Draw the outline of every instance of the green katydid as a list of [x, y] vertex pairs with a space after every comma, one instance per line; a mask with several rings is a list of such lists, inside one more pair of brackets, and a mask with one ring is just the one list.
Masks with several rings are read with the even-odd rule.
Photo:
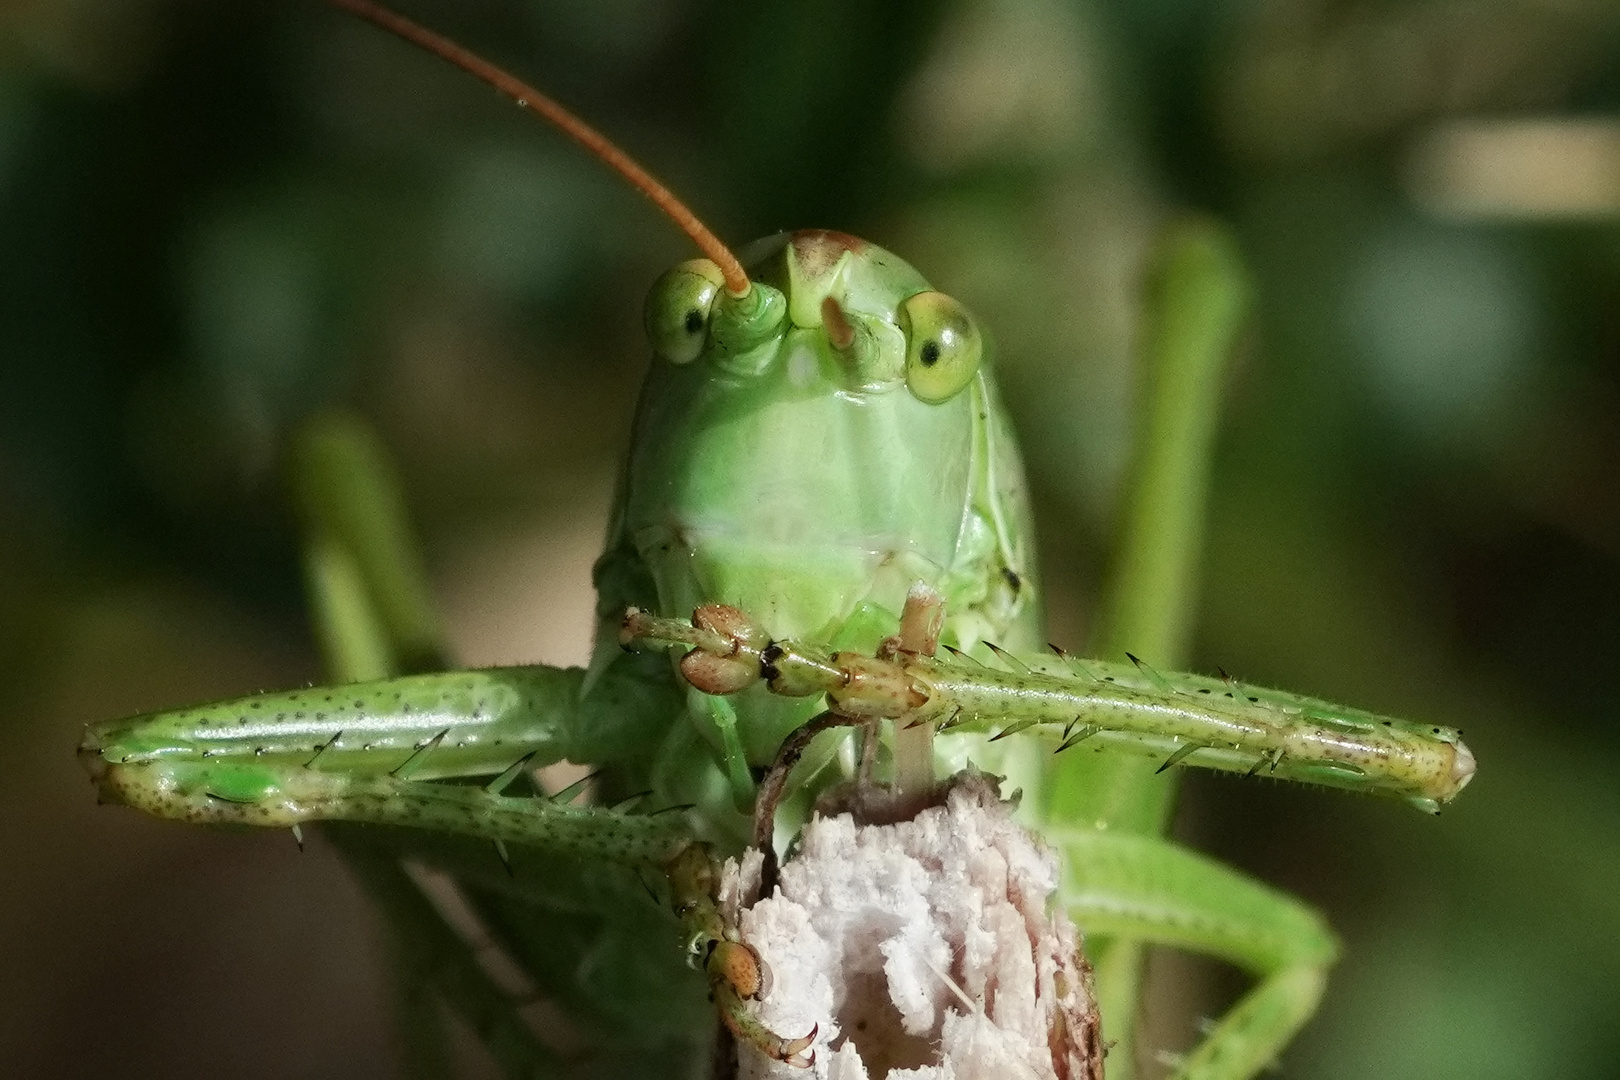
[[[893, 786], [924, 802], [935, 778], [975, 762], [1025, 790], [1024, 815], [1066, 859], [1062, 901], [1082, 928], [1121, 945], [1158, 942], [1211, 953], [1250, 969], [1261, 981], [1180, 1065], [1178, 1075], [1233, 1079], [1263, 1068], [1314, 1010], [1337, 945], [1308, 908], [1155, 836], [1170, 787], [1154, 767], [1201, 764], [1393, 794], [1433, 810], [1468, 782], [1474, 762], [1455, 734], [1232, 682], [1039, 654], [1041, 613], [1021, 464], [971, 315], [892, 254], [843, 234], [805, 231], [761, 243], [740, 262], [644, 172], [543, 96], [364, 0], [335, 0], [481, 75], [607, 157], [668, 210], [705, 252], [655, 284], [646, 317], [655, 354], [607, 547], [597, 566], [600, 634], [588, 671], [533, 667], [398, 676], [437, 666], [430, 616], [363, 436], [337, 425], [310, 434], [302, 466], [312, 590], [337, 686], [280, 693], [96, 725], [81, 750], [106, 796], [176, 819], [292, 826], [323, 819], [371, 824], [337, 836], [428, 963], [429, 979], [475, 1022], [512, 1074], [565, 1072], [572, 1063], [524, 1028], [398, 871], [400, 854], [453, 870], [483, 918], [539, 985], [605, 1046], [585, 1068], [688, 1075], [712, 1038], [702, 999], [705, 981], [734, 1036], [787, 1063], [810, 1064], [814, 1048], [802, 1031], [772, 1032], [753, 1019], [759, 961], [713, 902], [714, 853], [733, 854], [762, 837], [755, 812], [791, 831], [824, 789], [853, 775], [853, 738], [837, 724], [861, 722], [864, 754], [887, 754]], [[591, 806], [537, 797], [528, 770], [565, 759], [598, 766]], [[637, 871], [662, 870], [704, 978], [682, 971], [677, 933], [642, 895]], [[1128, 1029], [1134, 962], [1121, 951], [1100, 979], [1109, 1038]], [[1107, 747], [1157, 755], [1149, 767], [1101, 753]], [[681, 644], [678, 668], [654, 650], [624, 645]], [[1116, 1053], [1109, 1075], [1124, 1075], [1129, 1058]], [[967, 656], [932, 657], [936, 643]]]

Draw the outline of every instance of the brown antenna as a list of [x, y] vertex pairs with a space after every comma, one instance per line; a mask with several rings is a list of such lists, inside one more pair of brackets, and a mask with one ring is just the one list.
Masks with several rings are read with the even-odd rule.
[[478, 78], [514, 100], [521, 107], [550, 122], [614, 170], [663, 210], [709, 259], [719, 267], [729, 293], [738, 298], [748, 294], [751, 283], [737, 258], [676, 196], [602, 134], [549, 97], [446, 38], [370, 0], [326, 0], [335, 5], [415, 45]]

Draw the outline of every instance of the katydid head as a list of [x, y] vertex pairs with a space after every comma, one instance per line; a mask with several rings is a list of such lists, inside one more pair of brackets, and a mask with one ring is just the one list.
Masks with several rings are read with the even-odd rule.
[[[979, 331], [968, 312], [893, 253], [840, 232], [808, 230], [768, 237], [743, 252], [754, 289], [745, 299], [726, 293], [718, 268], [701, 259], [684, 262], [661, 277], [649, 294], [644, 318], [655, 355], [643, 389], [610, 547], [598, 571], [604, 617], [633, 606], [677, 615], [714, 601], [742, 606], [776, 637], [827, 641], [865, 650], [896, 631], [907, 593], [920, 580], [944, 594], [950, 614], [945, 639], [968, 647], [982, 638], [1024, 642], [1040, 621], [1029, 579], [1033, 553], [1019, 457], [996, 393]], [[752, 694], [742, 735], [750, 761], [768, 761], [784, 735], [806, 719], [802, 705], [760, 692]]]
[[649, 571], [657, 592], [639, 603], [675, 613], [714, 600], [741, 604], [779, 636], [855, 634], [867, 647], [892, 629], [909, 587], [920, 579], [945, 592], [954, 613], [984, 616], [974, 632], [1005, 635], [1013, 617], [1031, 608], [1019, 591], [1030, 560], [1019, 465], [987, 366], [980, 332], [969, 313], [896, 255], [845, 233], [809, 229], [763, 240], [744, 251], [754, 295], [742, 301], [725, 293], [717, 268], [697, 259], [680, 264], [658, 280], [647, 299], [646, 324], [655, 355], [642, 396], [621, 511], [619, 539]]

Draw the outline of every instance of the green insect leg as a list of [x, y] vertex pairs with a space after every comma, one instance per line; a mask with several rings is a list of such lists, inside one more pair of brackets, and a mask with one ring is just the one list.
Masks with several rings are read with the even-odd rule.
[[1336, 938], [1319, 915], [1303, 903], [1203, 856], [1165, 840], [1138, 835], [1078, 829], [1058, 831], [1047, 838], [1064, 852], [1066, 869], [1062, 896], [1067, 911], [1084, 932], [1142, 944], [1166, 945], [1227, 960], [1256, 976], [1259, 983], [1225, 1014], [1171, 1073], [1175, 1080], [1243, 1080], [1270, 1066], [1279, 1052], [1315, 1012], [1338, 949]]
[[738, 728], [738, 718], [735, 708], [726, 698], [707, 694], [695, 688], [688, 688], [687, 705], [689, 713], [706, 738], [718, 743], [721, 759], [736, 808], [743, 813], [751, 812], [755, 795], [755, 786]]
[[740, 939], [735, 926], [723, 915], [715, 899], [718, 869], [708, 845], [694, 843], [668, 865], [672, 903], [686, 935], [689, 958], [702, 965], [720, 1019], [735, 1039], [752, 1045], [772, 1059], [801, 1068], [811, 1068], [816, 1060], [812, 1046], [818, 1028], [801, 1037], [789, 1039], [775, 1034], [760, 1021], [747, 1002], [769, 993], [769, 974], [756, 950]]
[[[487, 788], [460, 784], [414, 781], [395, 775], [370, 776], [297, 765], [282, 766], [161, 760], [101, 764], [97, 781], [104, 798], [168, 819], [204, 824], [291, 828], [323, 820], [409, 827], [470, 837], [502, 844], [522, 844], [551, 854], [637, 866], [664, 864], [691, 841], [690, 826], [682, 813], [634, 814], [597, 807], [572, 805], [542, 797], [507, 797]], [[502, 775], [490, 786], [497, 789], [510, 778]]]
[[331, 674], [347, 681], [450, 668], [425, 570], [400, 487], [380, 437], [358, 416], [333, 411], [311, 419], [297, 433], [290, 449], [289, 474], [304, 538], [306, 578], [317, 633]]

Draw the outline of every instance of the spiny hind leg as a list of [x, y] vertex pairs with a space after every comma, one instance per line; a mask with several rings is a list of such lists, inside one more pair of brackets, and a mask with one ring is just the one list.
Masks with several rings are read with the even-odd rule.
[[1067, 828], [1046, 837], [1065, 854], [1063, 901], [1072, 919], [1087, 933], [1179, 948], [1228, 960], [1255, 975], [1259, 981], [1174, 1068], [1173, 1080], [1245, 1080], [1271, 1065], [1279, 1053], [1315, 1012], [1338, 949], [1336, 938], [1319, 915], [1305, 904], [1206, 857], [1159, 838]]

